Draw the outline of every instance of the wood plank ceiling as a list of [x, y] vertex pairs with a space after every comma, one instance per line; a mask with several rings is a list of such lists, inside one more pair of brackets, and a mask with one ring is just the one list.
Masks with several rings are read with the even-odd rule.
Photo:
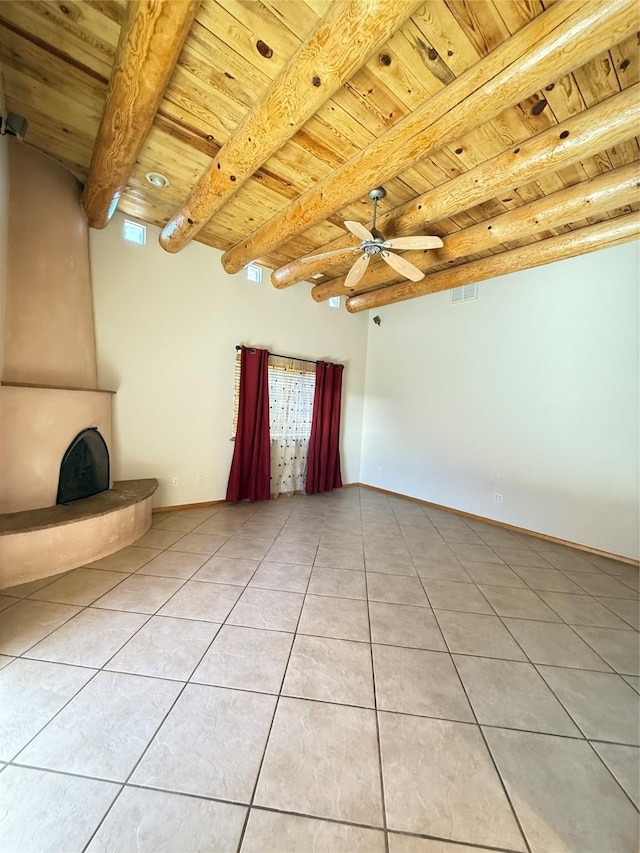
[[[348, 310], [363, 310], [637, 238], [639, 200], [639, 6], [620, 0], [427, 0], [411, 5], [393, 33], [257, 170], [220, 208], [194, 239], [226, 251], [224, 265], [232, 270], [251, 259], [254, 245], [262, 263], [277, 270], [272, 282], [280, 288], [312, 274], [318, 278], [311, 295], [318, 301], [345, 292], [344, 276], [356, 255], [303, 266], [294, 262], [303, 255], [358, 245], [340, 224], [347, 218], [370, 225], [371, 207], [365, 191], [383, 180], [387, 195], [380, 204], [379, 227], [387, 237], [430, 233], [444, 238], [444, 249], [403, 254], [428, 274], [420, 283], [408, 283], [381, 262], [374, 262], [347, 302]], [[202, 0], [152, 123], [119, 200], [118, 210], [163, 228], [183, 204], [218, 152], [269, 93], [301, 46], [341, 3], [351, 26], [359, 5], [363, 16], [377, 0]], [[26, 142], [58, 160], [86, 182], [128, 0], [5, 0], [0, 5], [0, 55], [7, 107], [29, 119]], [[578, 45], [532, 56], [563, 28], [581, 33]], [[154, 170], [168, 176], [170, 185], [160, 190], [147, 182], [145, 174]], [[420, 152], [404, 156], [406, 133]]]

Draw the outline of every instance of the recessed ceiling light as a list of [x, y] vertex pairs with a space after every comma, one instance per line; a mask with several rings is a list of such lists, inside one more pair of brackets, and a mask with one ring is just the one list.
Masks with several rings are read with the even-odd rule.
[[145, 176], [147, 181], [156, 187], [161, 188], [168, 186], [170, 182], [166, 176], [160, 173], [156, 172], [148, 172]]

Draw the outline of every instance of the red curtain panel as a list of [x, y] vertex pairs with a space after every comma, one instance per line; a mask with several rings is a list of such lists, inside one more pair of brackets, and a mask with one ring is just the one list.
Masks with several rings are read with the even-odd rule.
[[316, 368], [316, 380], [311, 431], [309, 447], [306, 486], [306, 493], [310, 494], [332, 490], [342, 486], [339, 449], [339, 442], [343, 365], [318, 361]]
[[242, 348], [237, 429], [233, 456], [226, 497], [228, 502], [236, 502], [246, 499], [252, 500], [270, 500], [270, 443], [269, 420], [268, 365], [268, 350]]

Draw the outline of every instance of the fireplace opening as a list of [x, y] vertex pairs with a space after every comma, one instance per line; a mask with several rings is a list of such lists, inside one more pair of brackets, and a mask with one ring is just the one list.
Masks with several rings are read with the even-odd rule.
[[84, 498], [109, 489], [110, 482], [109, 455], [106, 444], [96, 427], [84, 430], [76, 436], [62, 458], [56, 504], [64, 504]]

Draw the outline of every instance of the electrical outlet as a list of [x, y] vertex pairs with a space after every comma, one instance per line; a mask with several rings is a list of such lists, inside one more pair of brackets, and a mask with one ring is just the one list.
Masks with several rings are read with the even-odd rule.
[[204, 475], [200, 474], [202, 475], [198, 475], [197, 480], [197, 484], [200, 485], [204, 484]]
[[494, 492], [493, 496], [494, 502], [499, 503], [503, 503], [503, 494], [498, 492]]
[[174, 486], [178, 486], [179, 484], [179, 477], [175, 476], [172, 480], [172, 485]]

